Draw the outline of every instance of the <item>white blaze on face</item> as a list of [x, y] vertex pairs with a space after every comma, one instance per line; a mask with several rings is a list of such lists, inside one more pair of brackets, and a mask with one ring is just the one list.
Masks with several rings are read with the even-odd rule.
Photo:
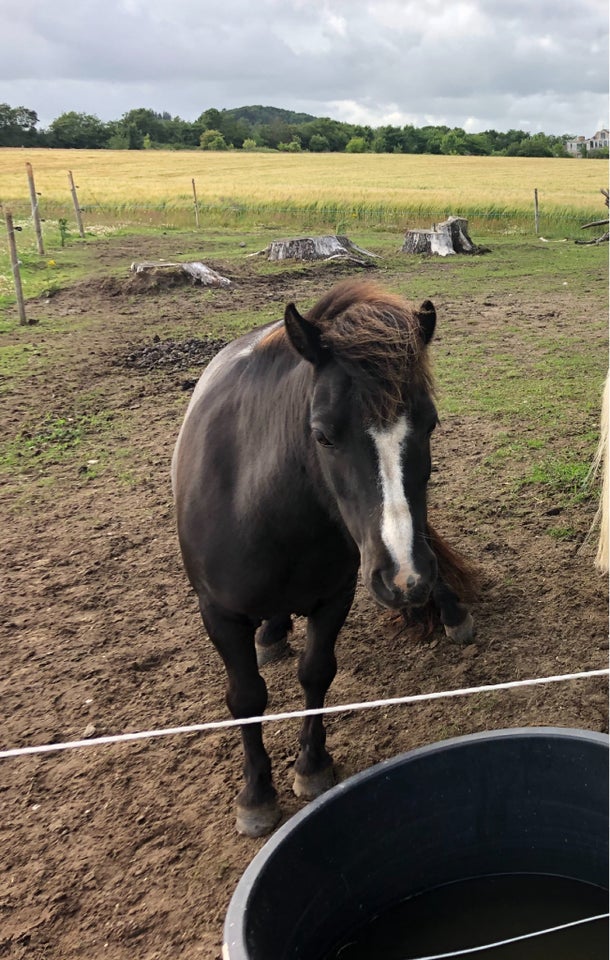
[[379, 480], [382, 493], [382, 512], [381, 535], [384, 543], [397, 567], [395, 582], [398, 588], [406, 593], [408, 577], [419, 578], [414, 566], [413, 551], [414, 532], [412, 516], [403, 488], [402, 460], [404, 443], [410, 432], [410, 427], [404, 415], [393, 426], [382, 429], [370, 428], [369, 432], [376, 446], [379, 466]]

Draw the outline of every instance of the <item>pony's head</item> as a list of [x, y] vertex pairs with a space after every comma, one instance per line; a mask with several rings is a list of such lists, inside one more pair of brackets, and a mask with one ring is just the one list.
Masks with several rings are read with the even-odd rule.
[[425, 604], [437, 576], [436, 560], [426, 538], [426, 491], [431, 469], [430, 438], [437, 421], [427, 349], [435, 329], [436, 312], [429, 300], [416, 309], [373, 284], [348, 281], [338, 284], [303, 317], [292, 303], [285, 310], [285, 330], [295, 350], [314, 367], [314, 383], [310, 407], [310, 439], [331, 502], [360, 551], [362, 575], [368, 588], [378, 601], [391, 608]]

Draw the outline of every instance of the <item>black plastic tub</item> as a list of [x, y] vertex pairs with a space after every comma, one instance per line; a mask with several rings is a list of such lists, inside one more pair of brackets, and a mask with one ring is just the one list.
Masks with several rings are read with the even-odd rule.
[[339, 943], [368, 921], [408, 897], [471, 878], [515, 874], [563, 877], [604, 888], [608, 887], [608, 736], [588, 731], [556, 728], [521, 728], [461, 737], [417, 749], [375, 766], [343, 782], [307, 806], [274, 834], [244, 872], [230, 903], [225, 922], [224, 960], [323, 960]]

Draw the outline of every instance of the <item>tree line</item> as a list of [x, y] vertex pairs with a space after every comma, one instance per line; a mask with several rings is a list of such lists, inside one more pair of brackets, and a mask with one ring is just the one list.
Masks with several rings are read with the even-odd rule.
[[[408, 153], [458, 155], [488, 155], [534, 157], [566, 157], [565, 140], [572, 139], [572, 135], [557, 136], [512, 129], [506, 132], [488, 130], [482, 133], [468, 133], [462, 129], [438, 125], [418, 127], [408, 124], [401, 127], [388, 125], [377, 127], [347, 123], [274, 107], [250, 106], [231, 109], [207, 109], [194, 121], [186, 121], [177, 116], [144, 108], [131, 109], [118, 120], [104, 122], [94, 115], [72, 111], [63, 113], [49, 124], [47, 129], [39, 129], [37, 112], [22, 106], [14, 107], [0, 103], [0, 146], [18, 147], [31, 146], [90, 149], [131, 149], [277, 150], [289, 152]], [[608, 150], [595, 152], [607, 156]]]

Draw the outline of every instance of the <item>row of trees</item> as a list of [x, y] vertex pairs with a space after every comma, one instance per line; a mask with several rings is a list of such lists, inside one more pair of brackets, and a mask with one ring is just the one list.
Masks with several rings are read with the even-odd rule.
[[227, 110], [207, 109], [193, 122], [145, 108], [130, 110], [117, 121], [103, 122], [97, 116], [73, 111], [61, 114], [45, 129], [39, 130], [37, 113], [27, 108], [0, 104], [0, 146], [36, 146], [97, 149], [151, 149], [155, 148], [224, 150], [235, 149], [253, 150], [270, 149], [283, 151], [407, 153], [557, 157], [567, 156], [564, 145], [570, 134], [561, 137], [537, 133], [532, 135], [521, 130], [510, 130], [504, 133], [493, 130], [475, 134], [466, 133], [463, 129], [444, 126], [404, 127], [355, 125], [272, 107], [251, 106]]

